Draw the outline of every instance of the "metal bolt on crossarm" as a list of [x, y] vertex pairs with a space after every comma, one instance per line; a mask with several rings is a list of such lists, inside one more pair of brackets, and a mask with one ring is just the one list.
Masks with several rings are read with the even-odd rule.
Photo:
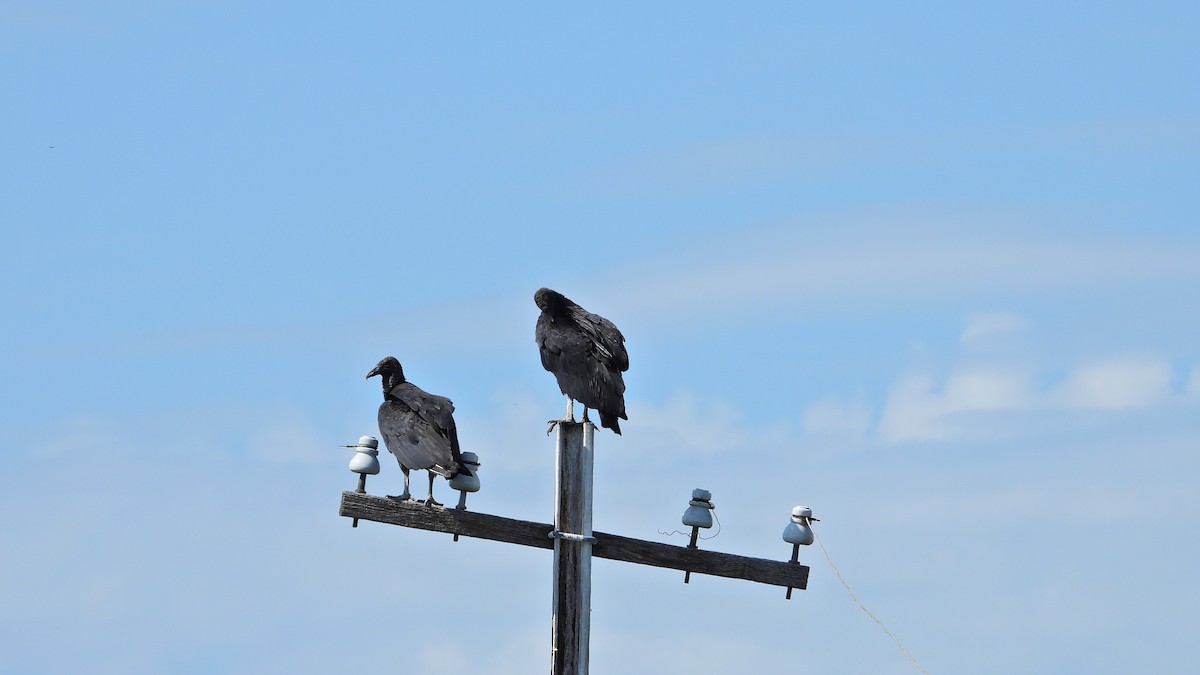
[[[810, 526], [810, 522], [820, 520], [812, 517], [812, 510], [806, 506], [798, 505], [793, 508], [790, 521], [782, 533], [782, 538], [785, 542], [793, 544], [792, 554], [789, 563], [799, 565], [798, 553], [800, 545], [811, 545], [815, 538]], [[786, 599], [791, 599], [793, 587], [787, 587]]]
[[[712, 510], [716, 507], [711, 502], [711, 492], [698, 488], [693, 491], [689, 506], [682, 516], [683, 525], [692, 527], [688, 548], [697, 549], [698, 532], [699, 528], [711, 528], [713, 523]], [[690, 571], [685, 571], [685, 583], [690, 583]]]

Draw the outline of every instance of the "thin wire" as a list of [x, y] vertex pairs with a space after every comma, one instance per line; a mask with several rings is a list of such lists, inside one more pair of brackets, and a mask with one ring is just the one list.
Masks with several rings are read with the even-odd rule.
[[721, 528], [721, 523], [714, 507], [712, 510], [712, 514], [717, 524], [717, 528], [716, 532], [712, 535], [707, 537], [699, 537], [700, 540], [708, 540], [714, 538], [720, 534]]
[[[704, 537], [697, 537], [701, 540], [708, 540], [714, 538], [720, 534], [721, 528], [721, 524], [714, 507], [712, 510], [712, 514], [717, 524], [717, 529], [712, 536]], [[669, 532], [661, 530], [656, 530], [659, 534], [667, 536], [681, 535], [684, 536], [690, 536], [690, 532], [684, 532], [677, 530]]]
[[814, 538], [828, 563], [852, 600], [893, 639], [896, 644], [918, 670], [925, 675], [929, 675], [928, 671], [924, 668], [892, 632], [872, 613], [862, 603], [855, 595], [847, 582], [831, 559], [820, 539], [813, 530]]

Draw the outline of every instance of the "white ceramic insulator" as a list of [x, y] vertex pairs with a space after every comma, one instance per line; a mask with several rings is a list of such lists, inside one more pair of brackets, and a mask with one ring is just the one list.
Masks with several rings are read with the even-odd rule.
[[448, 481], [450, 487], [453, 489], [466, 492], [477, 492], [480, 488], [480, 482], [478, 476], [478, 468], [480, 465], [477, 455], [472, 452], [467, 452], [461, 454], [460, 461], [474, 475], [468, 475], [464, 473], [460, 473]]
[[711, 492], [698, 488], [693, 491], [689, 506], [681, 518], [684, 525], [689, 527], [712, 528], [713, 522], [711, 511], [715, 506], [711, 503]]
[[380, 473], [380, 464], [378, 460], [378, 440], [372, 436], [361, 436], [358, 444], [355, 448], [355, 455], [350, 459], [349, 470], [354, 473], [374, 475]]
[[782, 539], [787, 543], [803, 545], [811, 545], [814, 541], [814, 535], [810, 526], [812, 514], [810, 507], [798, 505], [792, 509], [791, 521], [785, 528], [782, 534]]

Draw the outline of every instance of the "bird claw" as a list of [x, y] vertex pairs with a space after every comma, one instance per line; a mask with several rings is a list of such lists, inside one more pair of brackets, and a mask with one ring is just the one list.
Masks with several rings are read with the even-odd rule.
[[577, 424], [573, 416], [560, 419], [548, 421], [547, 436], [551, 435], [557, 425], [562, 424]]
[[424, 500], [419, 501], [426, 506], [436, 506], [440, 507], [444, 505], [437, 501], [431, 496], [430, 496]]

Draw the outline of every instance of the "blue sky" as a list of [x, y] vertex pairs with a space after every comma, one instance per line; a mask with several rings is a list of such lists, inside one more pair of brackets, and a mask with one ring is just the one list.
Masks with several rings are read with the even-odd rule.
[[[585, 7], [196, 2], [0, 2], [2, 297], [0, 444], [0, 673], [327, 673], [349, 669], [525, 674], [547, 668], [551, 562], [547, 553], [337, 518], [339, 492], [355, 486], [343, 445], [374, 431], [379, 384], [362, 378], [381, 356], [396, 354], [414, 383], [455, 400], [462, 444], [483, 460], [475, 510], [548, 521], [552, 504], [552, 442], [543, 431], [563, 403], [533, 344], [534, 290], [549, 285], [622, 327], [630, 354], [625, 436], [597, 435], [595, 529], [653, 540], [676, 528], [693, 487], [710, 489], [724, 528], [707, 548], [785, 560], [791, 548], [778, 538], [795, 503], [813, 506], [822, 540], [856, 593], [932, 673], [1192, 673], [1188, 644], [1198, 629], [1196, 483], [1200, 475], [1200, 229], [1197, 7], [1189, 3], [764, 4], [749, 10], [681, 2]], [[915, 673], [893, 642], [852, 603], [814, 546], [810, 588], [784, 602], [782, 589], [599, 561], [593, 571], [592, 665], [595, 673]], [[368, 491], [398, 493], [401, 473], [387, 455]]]

